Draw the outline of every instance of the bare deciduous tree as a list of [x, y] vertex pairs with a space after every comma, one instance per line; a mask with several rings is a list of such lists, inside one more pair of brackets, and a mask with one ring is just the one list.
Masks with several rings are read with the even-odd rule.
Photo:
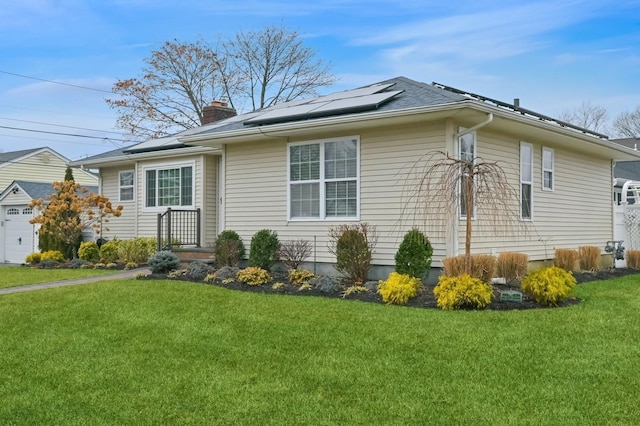
[[640, 137], [640, 105], [634, 111], [630, 112], [624, 112], [618, 115], [614, 121], [612, 127], [617, 137], [630, 138]]
[[573, 109], [565, 110], [560, 114], [559, 119], [568, 123], [596, 132], [606, 132], [607, 130], [608, 114], [606, 108], [601, 106], [592, 104], [590, 101], [583, 101], [581, 104]]

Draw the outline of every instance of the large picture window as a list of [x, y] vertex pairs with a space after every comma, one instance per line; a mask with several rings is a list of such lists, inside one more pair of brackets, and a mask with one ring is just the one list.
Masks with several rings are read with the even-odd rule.
[[134, 172], [135, 171], [131, 170], [119, 172], [119, 201], [134, 201]]
[[289, 194], [289, 219], [316, 219], [349, 218], [357, 219], [359, 215], [359, 198], [358, 194], [359, 178], [359, 142], [356, 137], [336, 140], [331, 140], [300, 144], [290, 144], [288, 148]]
[[521, 218], [527, 220], [532, 220], [533, 177], [533, 148], [531, 144], [523, 142], [520, 143], [520, 189]]
[[193, 206], [193, 166], [183, 166], [181, 167], [145, 169], [145, 182], [146, 186], [145, 199], [145, 207], [186, 207]]

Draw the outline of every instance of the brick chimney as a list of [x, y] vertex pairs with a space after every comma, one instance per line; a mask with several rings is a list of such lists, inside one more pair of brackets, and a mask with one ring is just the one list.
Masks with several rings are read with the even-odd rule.
[[203, 112], [202, 125], [204, 125], [232, 117], [237, 115], [235, 109], [229, 108], [227, 103], [222, 101], [214, 101], [209, 105], [208, 105], [203, 108]]

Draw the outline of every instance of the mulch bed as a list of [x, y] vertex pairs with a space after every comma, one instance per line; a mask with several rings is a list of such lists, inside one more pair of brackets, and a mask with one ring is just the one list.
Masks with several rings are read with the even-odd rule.
[[[234, 290], [245, 291], [267, 294], [281, 294], [288, 295], [339, 298], [364, 302], [384, 304], [380, 295], [374, 290], [363, 292], [354, 293], [344, 296], [344, 291], [349, 285], [345, 283], [338, 291], [329, 293], [320, 291], [317, 289], [301, 290], [299, 286], [293, 285], [288, 281], [286, 274], [280, 273], [272, 273], [273, 279], [271, 283], [259, 286], [250, 286], [239, 282], [223, 283], [219, 281], [208, 283], [197, 281], [207, 285], [214, 285]], [[512, 310], [545, 309], [550, 308], [539, 304], [524, 295], [522, 302], [500, 301], [500, 292], [507, 290], [519, 290], [519, 286], [498, 284], [494, 286], [494, 299], [486, 309], [493, 310]], [[632, 274], [638, 274], [640, 271], [626, 268], [600, 270], [595, 272], [575, 272], [574, 276], [579, 284], [596, 280], [606, 280]], [[429, 308], [438, 309], [433, 292], [435, 285], [424, 285], [416, 297], [410, 300], [406, 306], [417, 308]], [[169, 277], [165, 274], [150, 274], [143, 279], [169, 279], [187, 281], [195, 281], [186, 276]], [[576, 297], [571, 297], [557, 306], [564, 307], [578, 304], [581, 300]], [[271, 285], [277, 282], [285, 284], [280, 289], [274, 289]]]

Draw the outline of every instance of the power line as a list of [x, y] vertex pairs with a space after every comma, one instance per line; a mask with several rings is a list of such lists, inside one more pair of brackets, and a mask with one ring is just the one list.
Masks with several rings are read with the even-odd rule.
[[113, 92], [100, 89], [83, 86], [66, 83], [45, 79], [25, 75], [11, 72], [5, 71], [0, 70], [0, 73], [16, 76], [24, 78], [36, 80], [50, 83], [77, 88], [88, 90], [96, 91], [106, 93], [113, 94]]
[[122, 132], [110, 131], [79, 127], [64, 125], [49, 123], [34, 121], [26, 120], [11, 118], [4, 117], [0, 117], [0, 119], [14, 121], [43, 125], [60, 127], [67, 128], [83, 130], [99, 132], [105, 133], [122, 134]]
[[14, 130], [31, 132], [49, 134], [64, 136], [77, 137], [105, 140], [118, 141], [128, 143], [132, 142], [132, 141], [125, 139], [114, 138], [101, 136], [94, 136], [66, 133], [49, 131], [32, 129], [21, 128], [17, 127], [5, 126], [0, 125], [0, 128]]

